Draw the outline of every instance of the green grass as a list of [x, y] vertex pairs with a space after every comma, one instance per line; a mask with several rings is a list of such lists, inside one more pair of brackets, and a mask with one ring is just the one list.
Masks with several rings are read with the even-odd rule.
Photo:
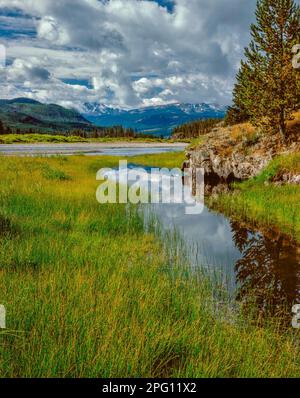
[[[183, 162], [185, 158], [184, 152], [179, 152], [175, 153], [165, 153], [144, 155], [132, 156], [126, 158], [122, 158], [122, 160], [127, 160], [128, 164], [131, 163], [137, 164], [142, 166], [157, 167], [164, 167], [172, 169], [175, 168], [181, 168]], [[97, 171], [105, 165], [105, 167], [114, 168], [119, 166], [119, 158], [114, 156], [107, 156], [103, 157], [99, 156], [96, 156], [89, 159], [84, 160], [88, 166], [88, 172], [96, 175]]]
[[88, 140], [80, 137], [74, 136], [53, 135], [43, 134], [10, 134], [6, 135], [0, 135], [0, 144], [26, 143], [65, 143], [84, 142], [88, 142]]
[[[157, 236], [150, 232], [145, 232], [143, 222], [135, 208], [128, 209], [123, 205], [99, 205], [94, 196], [99, 182], [95, 181], [95, 167], [117, 166], [118, 159], [111, 157], [73, 157], [47, 158], [1, 158], [0, 165], [0, 303], [5, 305], [7, 310], [7, 330], [0, 331], [0, 377], [7, 377], [261, 377], [300, 377], [299, 349], [292, 330], [286, 332], [270, 325], [260, 329], [239, 315], [234, 315], [227, 305], [214, 307], [212, 301], [214, 285], [200, 274], [190, 273], [178, 255], [170, 256]], [[162, 166], [175, 165], [167, 155], [159, 155], [157, 160]], [[155, 164], [155, 157], [148, 157], [149, 165]]]
[[198, 147], [202, 146], [205, 142], [207, 140], [207, 136], [205, 135], [204, 135], [197, 138], [190, 139], [188, 148], [186, 149], [190, 150], [194, 150]]
[[295, 154], [282, 156], [275, 158], [257, 177], [239, 184], [235, 184], [235, 189], [233, 194], [223, 194], [213, 201], [213, 206], [223, 212], [238, 219], [246, 220], [260, 225], [277, 229], [287, 234], [300, 241], [300, 185], [277, 185], [273, 182], [284, 173], [300, 174], [300, 152]]
[[44, 178], [51, 180], [68, 180], [72, 178], [63, 171], [56, 168], [53, 168], [51, 167], [47, 164], [46, 164], [42, 166], [42, 174]]
[[175, 152], [177, 153], [171, 152], [173, 153], [167, 153], [153, 154], [136, 156], [128, 158], [128, 161], [134, 163], [147, 166], [160, 167], [164, 167], [172, 169], [173, 168], [181, 168], [182, 164], [185, 159], [185, 152]]
[[162, 139], [158, 137], [148, 138], [150, 137], [141, 137], [135, 138], [123, 137], [125, 138], [120, 137], [114, 138], [116, 137], [90, 138], [84, 138], [77, 136], [52, 135], [46, 134], [7, 134], [5, 135], [0, 135], [0, 144], [26, 143], [30, 144], [33, 143], [77, 143], [88, 142], [92, 143], [121, 142], [137, 142], [156, 143], [154, 142], [163, 143], [171, 143], [171, 141], [166, 139]]

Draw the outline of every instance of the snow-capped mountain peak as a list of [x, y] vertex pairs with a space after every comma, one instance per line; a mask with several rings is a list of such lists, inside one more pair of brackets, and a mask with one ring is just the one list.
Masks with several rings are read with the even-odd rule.
[[169, 135], [173, 128], [181, 124], [195, 120], [213, 118], [223, 118], [226, 112], [227, 107], [216, 104], [198, 103], [200, 104], [180, 103], [174, 103], [163, 105], [150, 106], [127, 110], [123, 109], [110, 107], [103, 104], [92, 103], [88, 103], [83, 105], [85, 110], [83, 114], [88, 120], [100, 126], [108, 126], [121, 125], [128, 128], [132, 128], [142, 132], [157, 135]]
[[94, 115], [94, 116], [106, 114], [111, 114], [111, 115], [115, 114], [119, 114], [125, 111], [123, 109], [110, 107], [104, 104], [102, 104], [95, 102], [91, 102], [93, 103], [85, 103], [83, 106], [83, 113], [87, 115]]

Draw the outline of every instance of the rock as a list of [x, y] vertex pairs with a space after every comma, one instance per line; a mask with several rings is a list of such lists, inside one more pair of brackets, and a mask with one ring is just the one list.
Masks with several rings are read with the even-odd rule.
[[[279, 137], [275, 135], [271, 136], [261, 136], [252, 144], [246, 145], [246, 143], [252, 141], [243, 136], [240, 140], [233, 140], [231, 128], [224, 128], [220, 127], [213, 130], [207, 137], [207, 141], [199, 147], [191, 150], [187, 153], [187, 160], [183, 166], [194, 169], [199, 168], [204, 169], [205, 175], [205, 194], [216, 194], [228, 188], [228, 184], [234, 181], [243, 181], [258, 175], [276, 155], [283, 153], [288, 153], [300, 150], [300, 142], [298, 141], [291, 144], [282, 144]], [[300, 176], [292, 176], [288, 175], [281, 178], [282, 183], [300, 183]]]
[[296, 175], [291, 173], [285, 173], [281, 175], [276, 175], [274, 179], [271, 181], [277, 185], [293, 184], [300, 185], [300, 175]]

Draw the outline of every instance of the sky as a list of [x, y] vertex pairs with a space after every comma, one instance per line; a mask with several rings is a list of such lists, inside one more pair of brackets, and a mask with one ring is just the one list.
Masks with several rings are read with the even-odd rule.
[[113, 107], [132, 108], [176, 102], [230, 104], [235, 76], [245, 47], [250, 40], [249, 27], [254, 18], [256, 0], [0, 0], [0, 43], [6, 47], [6, 68], [0, 68], [1, 98], [29, 97], [46, 103], [50, 102], [82, 110], [85, 102], [95, 102]]

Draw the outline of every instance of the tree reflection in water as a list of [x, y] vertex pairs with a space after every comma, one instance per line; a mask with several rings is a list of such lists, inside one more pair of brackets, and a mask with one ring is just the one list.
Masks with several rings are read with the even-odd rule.
[[273, 232], [267, 234], [257, 233], [233, 221], [231, 224], [234, 242], [242, 254], [242, 258], [236, 262], [235, 268], [238, 286], [237, 299], [245, 304], [254, 301], [258, 309], [262, 312], [275, 313], [282, 310], [287, 304], [289, 309], [293, 304], [300, 303], [300, 248], [290, 240], [281, 234]]

